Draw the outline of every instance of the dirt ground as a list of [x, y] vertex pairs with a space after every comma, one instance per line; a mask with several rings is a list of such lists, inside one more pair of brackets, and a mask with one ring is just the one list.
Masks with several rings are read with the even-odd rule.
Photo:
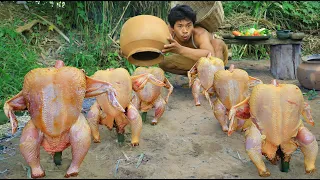
[[[101, 143], [93, 143], [80, 168], [78, 178], [123, 178], [127, 179], [144, 178], [149, 179], [158, 178], [162, 179], [171, 178], [251, 178], [260, 178], [257, 169], [246, 154], [244, 144], [244, 132], [235, 132], [230, 138], [223, 132], [209, 107], [209, 103], [202, 97], [202, 106], [195, 107], [191, 89], [180, 85], [188, 82], [186, 77], [173, 75], [170, 80], [174, 86], [174, 91], [170, 98], [165, 112], [157, 125], [153, 127], [150, 123], [154, 115], [154, 110], [148, 112], [147, 121], [143, 126], [139, 147], [130, 147], [130, 129], [127, 125], [125, 144], [121, 146], [117, 143], [115, 130], [111, 131], [100, 125]], [[0, 155], [0, 178], [27, 178], [27, 174], [23, 167], [26, 163], [19, 151], [19, 135], [8, 142], [1, 142], [6, 147]], [[271, 176], [264, 179], [282, 178], [295, 179], [320, 178], [319, 170], [312, 175], [305, 174], [303, 153], [298, 149], [292, 156], [289, 173], [280, 172], [280, 163], [273, 165], [264, 158], [267, 168], [271, 171]], [[63, 178], [71, 161], [71, 148], [69, 147], [63, 153], [62, 166], [55, 166], [50, 156], [41, 147], [41, 164], [47, 175], [43, 178]], [[244, 69], [252, 76], [259, 78], [265, 83], [269, 83], [272, 78], [269, 68], [269, 60], [252, 61], [246, 60], [244, 61], [229, 61], [237, 67]], [[320, 99], [305, 100], [311, 105], [315, 126], [305, 125], [316, 137], [318, 142], [320, 138]], [[297, 84], [304, 93], [309, 91], [302, 88], [297, 80], [279, 82]], [[139, 157], [143, 152], [143, 158], [140, 166], [136, 167]], [[320, 169], [320, 158], [316, 162], [316, 167]]]

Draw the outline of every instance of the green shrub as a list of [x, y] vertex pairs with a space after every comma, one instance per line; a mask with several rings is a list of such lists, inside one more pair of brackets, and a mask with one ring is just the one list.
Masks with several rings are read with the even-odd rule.
[[0, 60], [0, 76], [1, 82], [0, 87], [0, 96], [1, 98], [0, 107], [3, 107], [4, 102], [15, 95], [21, 91], [24, 77], [26, 73], [33, 69], [42, 66], [37, 62], [38, 56], [36, 52], [35, 52], [30, 44], [25, 38], [25, 37], [20, 34], [16, 33], [14, 29], [7, 27], [0, 27], [0, 55], [1, 53]]

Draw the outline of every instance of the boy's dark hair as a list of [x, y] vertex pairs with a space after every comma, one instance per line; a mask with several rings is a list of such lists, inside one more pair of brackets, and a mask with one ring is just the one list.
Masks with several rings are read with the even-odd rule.
[[169, 23], [172, 28], [174, 27], [175, 22], [180, 20], [187, 19], [191, 20], [193, 23], [194, 24], [195, 24], [196, 18], [196, 14], [190, 6], [186, 5], [179, 5], [179, 4], [177, 5], [171, 9], [168, 15], [168, 19]]

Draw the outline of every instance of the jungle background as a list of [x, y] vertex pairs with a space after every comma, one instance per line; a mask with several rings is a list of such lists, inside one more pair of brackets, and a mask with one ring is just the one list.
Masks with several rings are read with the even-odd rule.
[[[174, 87], [165, 111], [158, 124], [153, 126], [149, 123], [154, 116], [155, 110], [148, 112], [147, 120], [143, 125], [139, 146], [134, 147], [130, 145], [130, 126], [126, 126], [125, 141], [124, 145], [119, 145], [115, 128], [110, 132], [105, 126], [100, 126], [101, 143], [92, 143], [90, 149], [80, 167], [79, 176], [70, 178], [87, 179], [91, 178], [124, 179], [154, 179], [179, 178], [192, 179], [196, 178], [217, 179], [227, 178], [232, 179], [246, 178], [251, 179], [319, 179], [320, 175], [319, 170], [311, 174], [306, 174], [304, 167], [304, 156], [299, 147], [292, 155], [290, 162], [290, 168], [288, 173], [280, 171], [281, 163], [273, 165], [264, 157], [264, 162], [272, 175], [268, 177], [260, 177], [256, 168], [248, 156], [245, 147], [244, 132], [235, 132], [230, 138], [223, 132], [210, 107], [204, 96], [200, 96], [201, 106], [195, 106], [191, 90], [182, 86], [187, 81], [187, 77], [165, 74]], [[165, 22], [171, 1], [106, 1], [102, 2], [96, 1], [67, 2], [61, 1], [28, 1], [25, 5], [20, 1], [0, 1], [0, 107], [3, 107], [4, 102], [19, 92], [22, 87], [24, 75], [33, 68], [52, 66], [58, 58], [64, 61], [66, 65], [84, 69], [89, 76], [97, 70], [113, 67], [124, 67], [131, 73], [136, 67], [119, 55], [119, 38], [122, 26], [128, 18], [142, 14], [149, 14], [161, 17]], [[294, 32], [302, 32], [306, 34], [302, 46], [302, 56], [319, 53], [320, 46], [319, 27], [320, 2], [302, 1], [222, 1], [225, 15], [225, 22], [215, 33], [218, 39], [224, 33], [231, 33], [231, 31], [256, 25], [260, 28], [268, 28], [274, 32], [277, 28], [290, 29]], [[25, 112], [20, 114], [15, 112], [19, 121], [17, 133], [12, 134], [10, 124], [0, 108], [0, 159], [0, 179], [21, 179], [30, 178], [30, 168], [19, 151], [19, 143], [22, 130], [31, 117]], [[271, 81], [269, 47], [262, 45], [229, 45], [230, 63], [241, 69], [247, 71], [249, 75], [257, 78], [266, 83]], [[40, 164], [44, 168], [46, 175], [43, 179], [63, 178], [72, 160], [71, 148], [64, 149], [62, 157], [62, 166], [55, 166], [51, 156], [44, 149], [40, 147]], [[297, 85], [305, 95], [305, 100], [311, 107], [315, 126], [303, 123], [314, 135], [319, 145], [320, 137], [320, 127], [319, 90], [312, 95], [308, 96], [309, 90], [301, 87], [297, 79], [293, 80], [279, 80], [279, 83], [287, 83]], [[320, 161], [318, 157], [315, 166], [319, 169]]]
[[[4, 102], [19, 92], [22, 88], [24, 75], [33, 68], [52, 66], [57, 59], [63, 60], [66, 65], [85, 69], [88, 75], [92, 75], [96, 71], [100, 69], [125, 67], [131, 74], [136, 67], [119, 55], [119, 39], [122, 25], [131, 17], [142, 14], [148, 14], [158, 16], [167, 22], [167, 15], [170, 9], [170, 1], [62, 1], [27, 1], [25, 5], [18, 1], [0, 1], [0, 8], [0, 88], [0, 107], [3, 107]], [[302, 46], [302, 55], [319, 53], [320, 45], [319, 27], [320, 23], [320, 1], [240, 1], [222, 1], [225, 15], [224, 24], [215, 33], [218, 37], [223, 33], [229, 33], [242, 27], [252, 27], [256, 25], [260, 28], [264, 27], [273, 31], [278, 28], [289, 29], [295, 32], [302, 32], [306, 34]], [[264, 45], [229, 45], [231, 60], [260, 60], [269, 58], [269, 47]], [[1, 117], [0, 124], [6, 123], [8, 119]]]

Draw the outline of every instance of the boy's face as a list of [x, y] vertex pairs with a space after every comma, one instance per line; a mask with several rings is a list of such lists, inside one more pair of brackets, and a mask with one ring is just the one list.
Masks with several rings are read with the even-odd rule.
[[173, 31], [175, 35], [178, 39], [179, 41], [184, 42], [188, 42], [190, 38], [194, 27], [192, 21], [188, 19], [184, 19], [182, 20], [176, 21], [175, 25], [174, 23]]

